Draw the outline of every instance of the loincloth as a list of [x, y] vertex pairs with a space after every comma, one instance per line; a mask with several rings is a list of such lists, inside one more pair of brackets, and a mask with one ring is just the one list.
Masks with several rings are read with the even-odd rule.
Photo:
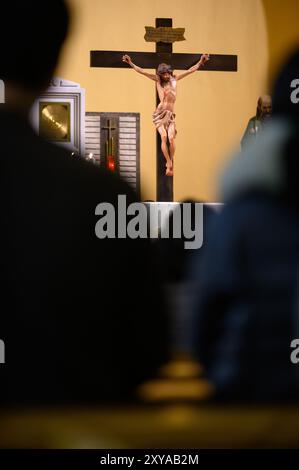
[[177, 134], [177, 132], [175, 124], [175, 115], [172, 111], [163, 109], [159, 110], [157, 107], [157, 109], [153, 114], [153, 122], [157, 129], [163, 125], [166, 131], [167, 131], [170, 125], [170, 124], [174, 124], [175, 134]]

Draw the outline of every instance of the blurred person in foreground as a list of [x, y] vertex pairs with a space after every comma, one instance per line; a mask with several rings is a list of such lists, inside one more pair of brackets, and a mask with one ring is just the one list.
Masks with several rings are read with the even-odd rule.
[[[27, 118], [31, 106], [35, 99], [47, 86], [53, 75], [60, 50], [68, 31], [69, 13], [63, 0], [40, 2], [30, 0], [26, 2], [6, 2], [1, 12], [7, 23], [15, 26], [7, 30], [1, 27], [0, 76], [4, 81], [6, 89], [6, 103], [0, 107], [1, 223], [1, 292], [0, 337], [5, 342], [6, 364], [0, 366], [0, 404], [23, 404], [96, 402], [100, 400], [124, 400], [131, 397], [136, 385], [155, 373], [166, 355], [165, 324], [162, 298], [150, 266], [151, 255], [148, 240], [114, 239], [98, 239], [95, 235], [95, 208], [101, 202], [110, 202], [116, 208], [118, 194], [126, 195], [128, 203], [135, 201], [135, 195], [120, 179], [79, 158], [75, 158], [63, 149], [45, 142], [32, 131]], [[54, 27], [56, 34], [48, 34]]]
[[271, 96], [267, 95], [262, 95], [264, 96], [259, 97], [257, 104], [256, 115], [249, 119], [247, 126], [241, 141], [241, 146], [243, 150], [247, 144], [255, 142], [257, 138], [261, 136], [264, 130], [264, 126], [268, 121], [271, 116], [272, 112], [272, 100]]
[[292, 79], [299, 77], [299, 49], [285, 65], [275, 83], [273, 98], [273, 119], [257, 144], [247, 149], [246, 158], [240, 154], [232, 161], [224, 175], [222, 183], [222, 197], [227, 204], [211, 228], [208, 245], [200, 267], [193, 272], [193, 281], [198, 287], [198, 294], [194, 300], [194, 351], [205, 369], [206, 376], [215, 387], [214, 399], [253, 402], [285, 402], [299, 399], [299, 380], [298, 367], [291, 362], [291, 340], [298, 337], [299, 251], [299, 161], [298, 157], [299, 139], [299, 105], [290, 100]]

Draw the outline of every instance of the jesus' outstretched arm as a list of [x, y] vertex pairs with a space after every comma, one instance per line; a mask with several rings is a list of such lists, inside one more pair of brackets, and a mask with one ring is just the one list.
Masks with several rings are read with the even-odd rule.
[[154, 74], [147, 73], [146, 70], [139, 67], [133, 63], [129, 55], [125, 54], [122, 58], [122, 61], [128, 64], [137, 72], [143, 75], [152, 80], [156, 81], [158, 80], [156, 75]]
[[191, 67], [187, 70], [178, 75], [176, 75], [176, 79], [179, 80], [195, 72], [196, 71], [206, 63], [210, 58], [209, 54], [203, 54], [200, 59], [195, 65]]

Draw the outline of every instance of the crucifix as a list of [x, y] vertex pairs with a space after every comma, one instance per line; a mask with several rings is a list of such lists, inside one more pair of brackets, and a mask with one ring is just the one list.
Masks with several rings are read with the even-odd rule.
[[111, 121], [109, 118], [107, 121], [107, 125], [100, 128], [104, 131], [108, 131], [108, 137], [105, 142], [105, 162], [106, 168], [110, 171], [114, 172], [116, 168], [116, 161], [115, 150], [114, 139], [111, 132], [117, 129], [111, 125]]
[[[156, 52], [139, 52], [117, 51], [91, 51], [90, 56], [90, 63], [91, 67], [123, 68], [130, 67], [122, 61], [122, 55], [127, 54], [141, 67], [145, 69], [156, 69], [160, 63], [164, 63], [171, 64], [172, 68], [178, 70], [188, 69], [196, 63], [202, 54], [177, 53], [173, 53], [171, 44], [177, 40], [183, 40], [182, 33], [185, 30], [181, 28], [172, 29], [172, 18], [156, 18], [155, 28], [146, 27], [147, 32], [145, 39], [156, 43]], [[157, 132], [157, 148], [156, 152], [157, 166], [157, 201], [167, 202], [173, 200], [173, 177], [165, 176], [165, 160], [161, 148], [161, 138]], [[211, 71], [220, 71], [233, 72], [237, 71], [237, 55], [211, 54], [211, 59], [206, 65], [204, 70]], [[158, 105], [159, 100], [157, 95], [156, 100]]]

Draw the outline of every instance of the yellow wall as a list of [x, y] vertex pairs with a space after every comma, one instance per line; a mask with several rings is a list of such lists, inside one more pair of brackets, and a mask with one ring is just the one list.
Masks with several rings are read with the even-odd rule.
[[299, 0], [263, 0], [263, 4], [264, 8], [267, 26], [268, 45], [269, 53], [269, 68], [268, 75], [269, 83], [272, 84], [275, 74], [292, 49], [299, 44]]
[[[141, 174], [142, 196], [147, 199], [155, 199], [156, 190], [155, 183], [155, 132], [151, 119], [155, 103], [154, 83], [131, 70], [89, 68], [89, 50], [155, 51], [155, 45], [144, 41], [144, 25], [154, 26], [156, 17], [173, 17], [173, 27], [185, 27], [186, 41], [175, 43], [174, 52], [189, 52], [230, 53], [238, 55], [239, 69], [237, 73], [221, 72], [198, 72], [179, 83], [178, 96], [176, 108], [178, 133], [175, 163], [174, 191], [176, 200], [188, 197], [215, 201], [218, 174], [234, 147], [239, 141], [248, 119], [255, 112], [257, 96], [267, 91], [268, 59], [274, 64], [283, 49], [279, 37], [288, 31], [283, 41], [285, 47], [292, 41], [297, 33], [298, 20], [292, 20], [291, 26], [284, 24], [275, 29], [280, 9], [286, 9], [288, 4], [295, 4], [298, 0], [284, 0], [282, 7], [280, 1], [269, 0], [114, 0], [69, 0], [74, 17], [72, 31], [63, 51], [57, 75], [80, 83], [86, 90], [86, 111], [139, 112], [141, 116]], [[270, 20], [271, 27], [268, 33], [267, 24]], [[274, 40], [269, 35], [280, 35]], [[271, 4], [275, 4], [272, 15]], [[269, 53], [268, 41], [271, 49]]]

